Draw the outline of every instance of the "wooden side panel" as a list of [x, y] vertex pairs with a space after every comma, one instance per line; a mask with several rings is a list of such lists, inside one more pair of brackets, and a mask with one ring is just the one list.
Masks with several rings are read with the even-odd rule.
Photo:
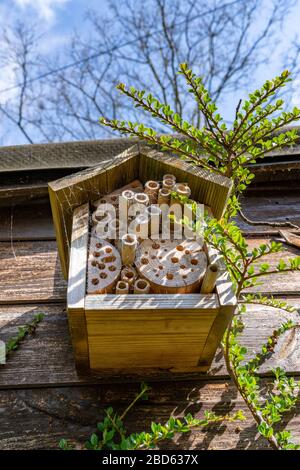
[[86, 170], [63, 178], [49, 184], [49, 193], [56, 235], [63, 273], [67, 279], [69, 259], [69, 250], [71, 235], [72, 219], [72, 215], [75, 208], [87, 202], [98, 199], [102, 195], [107, 194], [120, 187], [136, 179], [138, 175], [138, 147], [135, 145], [121, 154], [112, 159], [103, 162], [99, 165]]
[[72, 340], [76, 366], [78, 369], [83, 371], [89, 369], [89, 360], [88, 341], [84, 307], [84, 301], [86, 289], [86, 276], [88, 248], [89, 220], [89, 204], [87, 203], [75, 209], [73, 217], [71, 247], [70, 254], [69, 277], [67, 296], [67, 303], [69, 327]]
[[216, 218], [221, 218], [225, 209], [227, 201], [231, 191], [232, 185], [232, 181], [228, 178], [194, 166], [170, 155], [158, 152], [147, 147], [142, 147], [140, 151], [140, 171], [139, 178], [143, 183], [148, 179], [161, 179], [162, 175], [166, 173], [172, 173], [176, 176], [178, 180], [188, 183], [192, 191], [192, 197], [201, 203], [210, 206]]
[[221, 342], [226, 329], [228, 326], [231, 320], [237, 305], [237, 300], [233, 292], [232, 284], [224, 263], [221, 257], [217, 254], [215, 250], [208, 246], [207, 251], [209, 262], [218, 264], [219, 268], [219, 273], [216, 285], [216, 292], [220, 305], [220, 309], [213, 323], [199, 361], [199, 365], [204, 366], [206, 365], [208, 370], [212, 362], [217, 349]]
[[87, 296], [85, 306], [91, 369], [108, 369], [155, 368], [181, 370], [196, 367], [208, 333], [219, 310], [217, 296], [213, 294], [209, 295], [194, 294], [190, 295], [158, 295], [153, 296], [133, 295], [119, 295]]

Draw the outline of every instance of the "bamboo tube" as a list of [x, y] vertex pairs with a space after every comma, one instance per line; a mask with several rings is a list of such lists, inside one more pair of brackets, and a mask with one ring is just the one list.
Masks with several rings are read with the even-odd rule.
[[122, 263], [125, 265], [130, 265], [134, 263], [137, 245], [138, 244], [136, 235], [134, 234], [130, 234], [126, 233], [128, 234], [123, 235], [121, 239], [121, 251]]
[[163, 176], [163, 181], [168, 180], [173, 180], [175, 185], [176, 182], [176, 178], [175, 175], [171, 174], [166, 174], [164, 175]]
[[98, 224], [99, 223], [106, 223], [111, 220], [114, 216], [111, 205], [107, 204], [105, 204], [98, 209], [93, 212], [92, 215], [92, 221], [94, 225]]
[[127, 266], [121, 270], [121, 280], [128, 284], [129, 286], [133, 285], [133, 284], [137, 278], [137, 272], [133, 267], [129, 267]]
[[140, 214], [135, 218], [133, 226], [134, 232], [138, 238], [143, 240], [148, 238], [149, 234], [149, 217], [147, 213], [142, 213], [144, 214]]
[[209, 265], [208, 266], [203, 279], [200, 291], [200, 293], [205, 294], [207, 294], [212, 293], [215, 287], [218, 273], [218, 265], [214, 263]]
[[170, 190], [166, 188], [163, 188], [159, 190], [158, 197], [158, 204], [169, 204], [171, 199], [171, 194]]
[[148, 206], [149, 202], [149, 198], [148, 194], [144, 193], [136, 193], [134, 196], [134, 203], [140, 204], [143, 205]]
[[171, 191], [175, 190], [174, 189], [175, 183], [174, 179], [165, 179], [162, 184], [163, 188], [168, 189]]
[[181, 196], [185, 196], [189, 198], [191, 194], [191, 190], [188, 185], [189, 184], [183, 183], [179, 183], [174, 186], [174, 191], [175, 191]]
[[128, 189], [122, 192], [122, 197], [126, 200], [127, 204], [127, 208], [128, 207], [134, 202], [134, 196], [136, 194], [132, 191]]
[[149, 197], [150, 203], [153, 204], [157, 203], [158, 193], [158, 192], [160, 188], [160, 184], [156, 181], [150, 180], [145, 183], [145, 192]]
[[160, 208], [154, 205], [149, 205], [146, 209], [145, 213], [148, 215], [149, 219], [149, 234], [150, 238], [154, 238], [158, 236], [159, 236], [160, 230], [161, 220], [161, 216], [162, 212]]
[[150, 283], [147, 281], [143, 279], [138, 279], [134, 284], [134, 294], [148, 294], [150, 291]]
[[116, 286], [116, 294], [128, 294], [129, 292], [129, 284], [127, 282], [123, 281], [118, 281], [118, 282]]

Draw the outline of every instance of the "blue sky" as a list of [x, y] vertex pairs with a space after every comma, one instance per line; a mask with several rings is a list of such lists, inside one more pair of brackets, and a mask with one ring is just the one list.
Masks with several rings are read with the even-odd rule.
[[[66, 47], [75, 29], [81, 34], [85, 33], [83, 17], [88, 8], [93, 8], [100, 14], [107, 9], [105, 0], [0, 0], [0, 29], [8, 25], [13, 25], [16, 21], [20, 20], [30, 23], [35, 22], [43, 32], [39, 47], [42, 54], [49, 55], [54, 51]], [[271, 78], [281, 70], [285, 55], [287, 54], [290, 41], [297, 35], [300, 22], [300, 0], [296, 0], [296, 4], [291, 14], [286, 17], [284, 27], [281, 33], [281, 40], [276, 46], [276, 51], [271, 58], [270, 64], [260, 67], [251, 81], [251, 89], [258, 85], [267, 78]], [[250, 90], [242, 89], [236, 93], [227, 95], [220, 107], [226, 118], [230, 119], [232, 112], [235, 107], [237, 98], [244, 97]], [[1, 143], [9, 144], [20, 143], [19, 138], [6, 130], [0, 122], [2, 133]], [[8, 70], [7, 73], [2, 73], [0, 77], [0, 90], [14, 84], [13, 72]], [[300, 95], [294, 94], [293, 104], [300, 105]], [[272, 0], [264, 0], [266, 8]], [[4, 133], [7, 138], [3, 138]]]

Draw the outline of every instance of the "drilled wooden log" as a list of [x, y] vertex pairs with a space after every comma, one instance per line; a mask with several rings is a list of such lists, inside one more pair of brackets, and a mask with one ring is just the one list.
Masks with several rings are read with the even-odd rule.
[[156, 241], [146, 240], [140, 244], [137, 253], [135, 262], [137, 270], [140, 276], [150, 282], [152, 292], [157, 293], [188, 293], [199, 292], [200, 284], [206, 271], [207, 263], [207, 259], [198, 242], [185, 240], [177, 241], [163, 240], [161, 239]]
[[115, 286], [120, 275], [122, 264], [120, 255], [117, 249], [106, 240], [95, 237], [91, 237], [90, 242], [90, 249], [88, 261], [88, 268], [87, 291], [88, 294], [100, 294], [113, 292]]

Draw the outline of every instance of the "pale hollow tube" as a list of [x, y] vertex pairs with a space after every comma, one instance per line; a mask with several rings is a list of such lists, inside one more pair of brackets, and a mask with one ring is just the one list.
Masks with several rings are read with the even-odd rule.
[[129, 284], [127, 282], [123, 281], [118, 281], [118, 282], [116, 286], [116, 294], [128, 294], [129, 292]]
[[148, 215], [149, 219], [149, 234], [150, 238], [156, 237], [160, 234], [161, 216], [162, 212], [160, 208], [154, 205], [149, 205], [146, 209], [145, 213]]
[[134, 284], [134, 294], [148, 294], [150, 291], [150, 283], [147, 281], [143, 279], [138, 279]]
[[134, 203], [140, 204], [143, 205], [148, 206], [149, 202], [149, 196], [147, 194], [143, 193], [136, 193], [134, 196]]
[[218, 274], [218, 265], [214, 263], [209, 265], [208, 264], [202, 283], [200, 291], [200, 293], [204, 294], [208, 294], [213, 292], [215, 287]]
[[138, 239], [140, 239], [144, 240], [148, 238], [149, 234], [149, 218], [148, 214], [144, 213], [143, 214], [139, 214], [135, 219], [134, 228], [135, 234], [137, 235]]
[[122, 263], [125, 265], [130, 265], [134, 263], [137, 245], [138, 244], [136, 235], [134, 234], [126, 234], [122, 236], [121, 241], [121, 251]]
[[149, 197], [150, 202], [151, 204], [155, 204], [157, 202], [158, 192], [160, 188], [160, 184], [156, 181], [150, 180], [145, 183], [145, 187], [144, 188], [145, 192]]
[[92, 220], [94, 224], [96, 224], [103, 221], [104, 219], [111, 220], [113, 217], [112, 208], [110, 204], [106, 203], [100, 204], [100, 202], [97, 208], [92, 214]]
[[171, 174], [166, 174], [164, 175], [163, 176], [163, 181], [166, 180], [173, 180], [175, 185], [176, 182], [176, 178], [175, 175]]
[[188, 185], [187, 183], [179, 183], [174, 186], [174, 191], [175, 191], [181, 196], [185, 196], [189, 198], [191, 194], [191, 190]]
[[168, 189], [171, 191], [175, 190], [174, 189], [175, 184], [175, 180], [173, 179], [165, 179], [162, 184], [163, 188]]
[[127, 266], [121, 270], [121, 280], [128, 284], [129, 286], [133, 285], [133, 284], [137, 278], [137, 272], [133, 267], [129, 267]]
[[126, 200], [127, 204], [127, 208], [128, 207], [134, 202], [134, 195], [135, 195], [133, 191], [129, 190], [125, 190], [122, 193], [122, 197]]
[[166, 188], [163, 188], [159, 190], [158, 197], [158, 204], [169, 204], [171, 199], [171, 194], [170, 190]]

